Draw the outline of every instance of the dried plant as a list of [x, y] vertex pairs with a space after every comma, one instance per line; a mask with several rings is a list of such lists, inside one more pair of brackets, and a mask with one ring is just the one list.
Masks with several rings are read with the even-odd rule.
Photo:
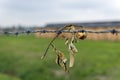
[[79, 39], [85, 39], [87, 36], [86, 32], [73, 32], [71, 31], [75, 30], [75, 26], [73, 25], [68, 25], [58, 30], [57, 35], [52, 39], [48, 45], [48, 46], [45, 51], [45, 52], [41, 58], [42, 60], [46, 55], [50, 46], [52, 46], [52, 47], [56, 53], [56, 59], [55, 60], [56, 64], [57, 64], [65, 70], [65, 72], [69, 72], [69, 70], [67, 66], [67, 59], [64, 54], [65, 53], [63, 53], [53, 45], [54, 40], [62, 33], [62, 30], [68, 30], [72, 32], [71, 35], [72, 33], [72, 37], [70, 38], [64, 37], [65, 39], [65, 45], [67, 45], [69, 52], [70, 57], [69, 58], [69, 67], [73, 67], [74, 63], [74, 59], [75, 53], [79, 52], [78, 51], [75, 45], [73, 44], [78, 42], [76, 41]]

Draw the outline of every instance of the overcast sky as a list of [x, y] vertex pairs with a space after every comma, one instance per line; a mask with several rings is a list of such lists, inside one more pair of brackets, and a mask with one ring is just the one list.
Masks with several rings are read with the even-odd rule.
[[120, 0], [0, 0], [0, 25], [2, 26], [19, 25], [43, 25], [47, 23], [51, 23], [68, 22], [82, 22], [101, 21], [105, 21], [120, 20]]

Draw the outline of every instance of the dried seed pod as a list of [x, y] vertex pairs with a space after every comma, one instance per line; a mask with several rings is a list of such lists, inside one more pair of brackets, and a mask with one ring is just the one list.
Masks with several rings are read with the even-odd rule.
[[85, 32], [81, 33], [83, 32], [79, 32], [78, 34], [77, 32], [77, 38], [82, 40], [86, 38], [87, 37], [87, 33]]

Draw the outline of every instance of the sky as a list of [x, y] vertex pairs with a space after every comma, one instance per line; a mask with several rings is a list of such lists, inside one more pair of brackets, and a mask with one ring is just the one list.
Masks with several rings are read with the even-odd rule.
[[47, 24], [48, 23], [58, 23], [75, 22], [84, 22], [101, 21], [113, 21], [115, 20], [120, 21], [120, 4], [119, 6], [120, 0], [0, 0], [0, 26], [4, 26], [19, 25], [28, 25], [26, 26], [33, 25], [38, 25], [38, 26]]

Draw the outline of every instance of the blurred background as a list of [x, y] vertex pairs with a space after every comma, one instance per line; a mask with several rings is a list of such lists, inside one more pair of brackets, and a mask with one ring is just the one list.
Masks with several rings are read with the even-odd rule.
[[[75, 56], [75, 64], [73, 68], [70, 68], [70, 73], [68, 74], [55, 63], [55, 59], [56, 55], [51, 47], [47, 55], [44, 60], [41, 60], [41, 56], [44, 52], [49, 42], [57, 34], [53, 33], [48, 33], [42, 34], [38, 33], [34, 34], [21, 34], [17, 36], [13, 35], [5, 35], [1, 33], [7, 34], [7, 32], [20, 32], [25, 31], [48, 30], [55, 30], [68, 24], [72, 24], [77, 26], [77, 30], [82, 28], [78, 26], [82, 26], [84, 27], [81, 29], [90, 30], [98, 31], [107, 30], [120, 30], [120, 9], [119, 0], [98, 0], [100, 1], [94, 0], [0, 0], [0, 80], [51, 80], [49, 79], [57, 80], [120, 80], [120, 52], [119, 47], [120, 43], [120, 34], [102, 33], [97, 34], [95, 33], [88, 33], [86, 40], [79, 40], [79, 42], [75, 44], [79, 52]], [[61, 38], [57, 38], [54, 42], [57, 48], [64, 52], [69, 61], [69, 55], [68, 48], [64, 44], [65, 40]]]

